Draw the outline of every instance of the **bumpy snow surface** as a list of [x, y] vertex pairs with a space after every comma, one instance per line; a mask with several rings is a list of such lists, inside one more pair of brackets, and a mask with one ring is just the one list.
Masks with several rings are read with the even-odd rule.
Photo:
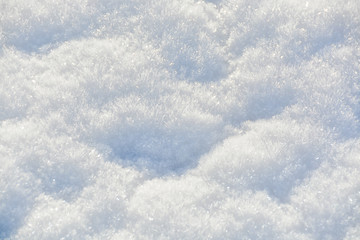
[[209, 1], [179, 0], [0, 0], [0, 239], [122, 239], [126, 240], [161, 239], [258, 239], [319, 240], [360, 239], [360, 2], [356, 0], [288, 0], [215, 0]]

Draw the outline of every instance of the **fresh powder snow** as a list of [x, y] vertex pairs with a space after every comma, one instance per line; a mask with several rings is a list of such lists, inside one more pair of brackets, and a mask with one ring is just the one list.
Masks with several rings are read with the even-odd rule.
[[268, 0], [62, 0], [0, 0], [0, 239], [45, 239], [181, 240], [212, 239], [353, 240], [360, 239], [360, 4], [357, 0]]

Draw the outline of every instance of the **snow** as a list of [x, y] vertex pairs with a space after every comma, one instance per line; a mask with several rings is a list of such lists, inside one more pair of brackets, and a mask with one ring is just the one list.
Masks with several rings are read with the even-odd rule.
[[215, 0], [209, 1], [187, 0], [127, 1], [83, 0], [50, 1], [30, 0], [0, 1], [0, 239], [248, 239], [337, 239], [356, 240], [360, 233], [360, 7], [358, 0], [308, 1]]

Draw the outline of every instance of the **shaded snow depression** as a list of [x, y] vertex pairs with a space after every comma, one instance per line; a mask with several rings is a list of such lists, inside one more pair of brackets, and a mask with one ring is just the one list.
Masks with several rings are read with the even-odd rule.
[[305, 1], [301, 0], [214, 0], [210, 1], [184, 0], [49, 0], [0, 0], [0, 239], [122, 239], [126, 240], [161, 239], [216, 239], [357, 240], [360, 235], [360, 5], [358, 0]]

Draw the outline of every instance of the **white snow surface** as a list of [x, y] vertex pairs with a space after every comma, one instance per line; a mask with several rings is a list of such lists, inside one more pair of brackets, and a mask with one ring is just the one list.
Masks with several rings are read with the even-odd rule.
[[122, 239], [126, 240], [167, 239], [238, 239], [357, 240], [360, 234], [360, 2], [356, 0], [267, 0], [214, 0], [210, 1], [182, 0], [0, 0], [0, 239]]

